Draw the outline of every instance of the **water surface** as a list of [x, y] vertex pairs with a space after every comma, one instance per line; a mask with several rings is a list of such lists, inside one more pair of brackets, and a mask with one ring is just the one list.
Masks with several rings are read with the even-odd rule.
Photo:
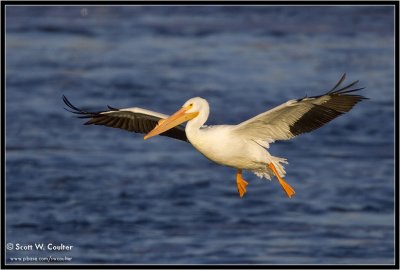
[[[70, 256], [71, 263], [188, 264], [394, 264], [394, 63], [393, 8], [368, 6], [312, 7], [271, 6], [237, 7], [134, 6], [94, 7], [72, 6], [8, 7], [6, 12], [6, 242], [15, 244], [54, 243], [74, 246], [71, 251], [7, 251], [7, 264], [12, 258], [27, 256]], [[359, 79], [365, 96], [371, 99], [356, 106], [351, 112], [316, 131], [288, 141], [273, 144], [269, 151], [274, 155], [288, 158], [287, 180], [296, 189], [296, 197], [288, 199], [276, 181], [261, 180], [249, 173], [243, 174], [249, 183], [247, 195], [240, 200], [236, 187], [234, 170], [211, 163], [188, 144], [160, 136], [144, 142], [142, 135], [104, 127], [87, 126], [64, 110], [61, 97], [64, 93], [73, 103], [86, 109], [101, 110], [108, 104], [115, 107], [143, 107], [169, 114], [175, 111], [190, 97], [201, 96], [210, 102], [211, 114], [208, 124], [236, 124], [291, 99], [324, 93], [334, 85], [344, 71], [348, 73], [348, 82]]]

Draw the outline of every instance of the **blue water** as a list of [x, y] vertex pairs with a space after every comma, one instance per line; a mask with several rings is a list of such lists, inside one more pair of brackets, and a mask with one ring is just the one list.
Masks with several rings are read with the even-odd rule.
[[[386, 6], [342, 6], [338, 7], [278, 6], [229, 7], [141, 6], [70, 6], [24, 7], [8, 6], [6, 12], [6, 240], [14, 248], [7, 251], [7, 263], [13, 263], [11, 258], [68, 256], [72, 260], [62, 263], [167, 264], [394, 264], [394, 29], [393, 8]], [[288, 199], [277, 182], [261, 180], [251, 173], [243, 174], [249, 185], [245, 198], [239, 199], [234, 170], [211, 163], [188, 144], [160, 136], [144, 142], [142, 135], [105, 127], [82, 125], [83, 121], [64, 110], [61, 97], [64, 93], [76, 106], [101, 111], [108, 104], [115, 107], [143, 107], [169, 114], [175, 112], [189, 97], [200, 96], [210, 101], [211, 114], [208, 124], [236, 124], [291, 99], [324, 93], [334, 85], [344, 71], [349, 75], [347, 81], [360, 80], [364, 95], [370, 99], [359, 104], [349, 113], [318, 130], [271, 146], [270, 153], [288, 159], [286, 180], [297, 190], [294, 198]], [[32, 246], [36, 243], [73, 245], [71, 251], [16, 250], [16, 244]]]

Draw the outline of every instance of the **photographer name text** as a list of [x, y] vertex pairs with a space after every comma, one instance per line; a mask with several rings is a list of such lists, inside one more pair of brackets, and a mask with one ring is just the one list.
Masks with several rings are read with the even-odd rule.
[[14, 246], [14, 250], [19, 251], [24, 251], [39, 250], [58, 251], [71, 251], [73, 247], [72, 245], [58, 244], [49, 243], [47, 244], [42, 243], [28, 244], [24, 244], [16, 243]]

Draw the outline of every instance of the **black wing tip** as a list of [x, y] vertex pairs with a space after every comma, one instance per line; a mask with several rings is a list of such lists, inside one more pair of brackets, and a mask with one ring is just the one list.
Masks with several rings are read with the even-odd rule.
[[347, 76], [344, 72], [338, 81], [333, 88], [324, 94], [320, 95], [312, 96], [308, 97], [307, 94], [305, 97], [297, 99], [296, 101], [299, 102], [305, 99], [310, 98], [310, 99], [317, 98], [328, 95], [331, 96], [358, 96], [362, 98], [360, 99], [370, 99], [361, 95], [353, 95], [348, 93], [350, 93], [357, 92], [362, 90], [366, 88], [365, 87], [361, 87], [353, 89], [351, 88], [354, 86], [358, 83], [359, 83], [359, 80], [354, 81], [343, 87], [339, 88], [342, 84]]
[[63, 102], [69, 107], [69, 109], [65, 108], [64, 109], [72, 113], [82, 115], [77, 117], [82, 118], [86, 118], [95, 117], [104, 112], [113, 111], [119, 111], [120, 109], [115, 108], [108, 105], [107, 104], [108, 110], [106, 111], [86, 111], [79, 108], [78, 108], [71, 103], [65, 95], [62, 95]]
[[338, 81], [330, 91], [327, 92], [329, 93], [334, 92], [342, 83], [345, 79], [346, 77], [346, 73], [343, 73], [343, 74]]
[[73, 105], [72, 104], [65, 95], [62, 95], [62, 97], [64, 104], [70, 109], [64, 108], [64, 109], [72, 113], [77, 114], [84, 114], [86, 113], [82, 110], [78, 108]]
[[350, 94], [348, 93], [352, 93], [360, 91], [366, 88], [364, 87], [352, 88], [358, 84], [359, 80], [354, 81], [343, 87], [340, 87], [344, 81], [346, 77], [346, 73], [344, 73], [332, 89], [325, 94], [325, 95], [338, 96], [356, 96], [361, 98], [362, 99], [370, 99], [361, 95], [356, 95]]
[[120, 109], [113, 107], [109, 105], [107, 105], [107, 106], [110, 112], [111, 111], [119, 111]]

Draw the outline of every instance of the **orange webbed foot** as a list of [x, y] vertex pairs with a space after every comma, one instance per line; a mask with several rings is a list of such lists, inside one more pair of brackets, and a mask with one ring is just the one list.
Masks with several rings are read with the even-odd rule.
[[242, 170], [238, 170], [236, 177], [237, 186], [240, 197], [242, 198], [246, 192], [246, 187], [248, 184], [248, 182], [242, 178]]
[[286, 193], [289, 198], [291, 198], [295, 193], [294, 189], [282, 178], [281, 178], [274, 165], [272, 164], [274, 163], [269, 163], [268, 165], [269, 167], [273, 172], [277, 178], [280, 184]]

